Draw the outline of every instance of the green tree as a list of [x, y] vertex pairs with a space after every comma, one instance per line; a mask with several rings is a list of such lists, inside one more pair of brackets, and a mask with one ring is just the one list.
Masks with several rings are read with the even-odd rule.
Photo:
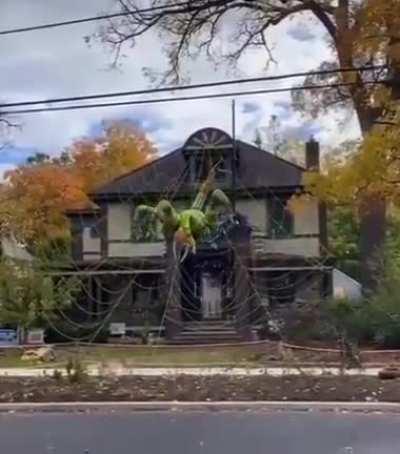
[[[358, 240], [360, 233], [360, 223], [357, 211], [347, 205], [332, 206], [328, 212], [328, 227], [329, 247], [330, 251], [335, 257], [337, 261], [337, 267], [357, 280], [361, 280], [360, 256], [360, 252]], [[392, 266], [389, 262], [400, 264], [400, 217], [397, 209], [392, 204], [388, 211], [387, 229], [385, 245], [386, 257], [382, 259], [385, 271]], [[393, 271], [390, 276], [394, 276]]]
[[338, 268], [358, 280], [360, 280], [360, 254], [358, 242], [359, 234], [359, 223], [355, 214], [351, 207], [345, 206], [339, 206], [328, 211], [328, 227], [329, 249], [336, 259]]
[[57, 282], [40, 270], [24, 264], [17, 264], [4, 261], [0, 263], [0, 323], [18, 326], [22, 332], [34, 327], [39, 328], [45, 328], [53, 321], [60, 317], [60, 311], [69, 307], [77, 290], [77, 283], [72, 279], [65, 279]]

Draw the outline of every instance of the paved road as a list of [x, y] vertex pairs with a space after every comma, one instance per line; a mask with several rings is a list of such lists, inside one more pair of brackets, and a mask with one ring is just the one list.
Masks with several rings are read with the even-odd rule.
[[26, 414], [0, 414], [0, 454], [155, 454], [346, 454], [398, 454], [400, 450], [400, 415], [354, 414], [337, 414], [314, 412], [310, 413], [261, 411], [200, 412], [149, 412], [107, 411], [100, 413], [74, 414], [46, 413]]

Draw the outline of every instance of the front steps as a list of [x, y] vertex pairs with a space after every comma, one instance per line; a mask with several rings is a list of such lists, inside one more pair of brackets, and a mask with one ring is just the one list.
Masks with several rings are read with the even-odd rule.
[[237, 331], [232, 322], [224, 321], [215, 321], [196, 321], [184, 323], [183, 328], [179, 334], [169, 341], [169, 344], [180, 345], [204, 345], [241, 342], [243, 339]]

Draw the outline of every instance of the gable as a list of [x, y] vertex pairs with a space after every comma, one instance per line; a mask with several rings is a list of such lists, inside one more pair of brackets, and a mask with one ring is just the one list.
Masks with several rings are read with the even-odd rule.
[[[142, 167], [117, 178], [98, 189], [92, 196], [94, 200], [111, 199], [122, 197], [149, 195], [153, 194], [157, 197], [161, 194], [165, 195], [178, 189], [183, 192], [192, 191], [193, 187], [186, 177], [188, 165], [184, 155], [184, 146]], [[236, 145], [239, 158], [239, 166], [237, 174], [237, 188], [255, 190], [259, 189], [297, 187], [301, 186], [304, 169], [280, 158], [253, 145], [237, 140]], [[189, 151], [185, 149], [186, 154]]]
[[302, 185], [302, 177], [305, 169], [292, 163], [278, 157], [272, 154], [246, 142], [238, 141], [239, 157], [238, 187], [243, 187], [247, 189], [257, 189], [287, 187], [297, 187]]
[[179, 181], [182, 173], [185, 169], [185, 161], [180, 149], [178, 149], [165, 156], [151, 162], [137, 169], [119, 177], [106, 184], [94, 192], [92, 196], [94, 200], [116, 196], [123, 196], [147, 194], [154, 194], [167, 193], [171, 188], [173, 189]]

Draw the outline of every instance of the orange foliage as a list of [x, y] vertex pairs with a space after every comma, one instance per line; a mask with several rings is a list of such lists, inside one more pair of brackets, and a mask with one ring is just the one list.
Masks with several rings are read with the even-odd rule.
[[27, 239], [52, 237], [59, 236], [65, 229], [66, 224], [63, 209], [78, 200], [86, 198], [83, 188], [82, 182], [70, 173], [69, 169], [49, 163], [32, 167], [24, 166], [8, 173], [7, 183], [3, 189], [2, 196], [0, 200], [0, 213], [3, 229], [16, 233], [19, 237]]
[[68, 233], [68, 222], [64, 212], [68, 209], [89, 202], [87, 194], [94, 190], [97, 186], [106, 182], [123, 173], [139, 167], [154, 157], [156, 153], [155, 148], [145, 135], [128, 123], [114, 123], [105, 128], [104, 135], [100, 138], [80, 140], [74, 143], [68, 151], [69, 159], [65, 161], [56, 160], [42, 162], [32, 165], [25, 165], [7, 173], [5, 182], [0, 189], [0, 226], [3, 232], [12, 232], [18, 237], [30, 243], [38, 243], [48, 239], [64, 236]]
[[156, 152], [154, 147], [144, 134], [131, 124], [126, 122], [122, 123], [113, 123], [106, 127], [104, 137], [95, 140], [87, 139], [75, 142], [71, 148], [70, 152], [74, 165], [74, 171], [84, 182], [85, 190], [89, 192], [93, 191], [97, 186], [101, 185], [126, 172], [139, 167], [153, 158]]

